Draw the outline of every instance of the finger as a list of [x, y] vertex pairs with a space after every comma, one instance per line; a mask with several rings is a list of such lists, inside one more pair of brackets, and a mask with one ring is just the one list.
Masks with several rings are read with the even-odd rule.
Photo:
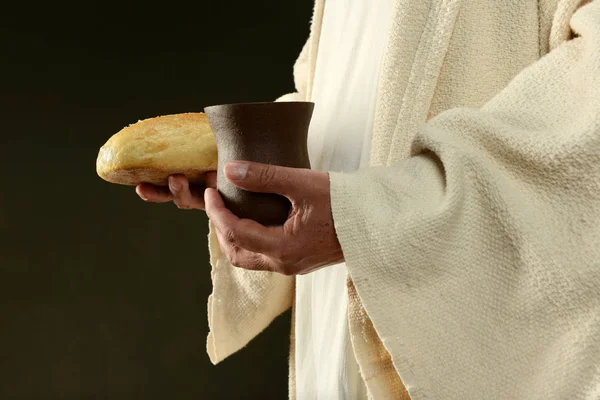
[[217, 172], [215, 171], [210, 171], [205, 173], [205, 186], [208, 187], [217, 188]]
[[253, 252], [267, 255], [276, 254], [281, 247], [284, 232], [282, 227], [266, 227], [255, 221], [248, 219], [241, 219], [234, 215], [230, 210], [226, 208], [217, 190], [210, 188], [206, 188], [204, 195], [207, 215], [217, 229], [223, 236], [226, 241], [234, 246]]
[[291, 200], [299, 195], [299, 191], [306, 188], [306, 186], [311, 184], [311, 174], [315, 172], [308, 169], [293, 168], [250, 162], [231, 161], [227, 163], [224, 168], [224, 172], [227, 179], [237, 186], [253, 192], [274, 193], [279, 194], [289, 198]]
[[255, 253], [245, 249], [238, 247], [234, 245], [226, 239], [219, 229], [216, 229], [217, 238], [225, 255], [232, 266], [249, 270], [264, 271], [275, 271], [275, 266], [266, 256], [259, 253]]
[[[215, 233], [219, 242], [221, 249], [226, 256], [230, 264], [236, 267], [244, 268], [243, 265], [248, 263], [251, 257], [249, 257], [249, 251], [238, 247], [230, 240], [225, 236], [219, 227], [215, 226]], [[243, 255], [245, 257], [240, 257]]]
[[171, 201], [173, 198], [171, 193], [169, 189], [165, 187], [161, 187], [145, 183], [136, 186], [136, 192], [140, 198], [141, 198], [145, 201], [149, 202], [162, 203]]
[[168, 180], [169, 188], [173, 198], [173, 201], [179, 209], [204, 209], [204, 203], [203, 198], [197, 190], [194, 192], [190, 191], [189, 183], [185, 176], [181, 175], [171, 175]]

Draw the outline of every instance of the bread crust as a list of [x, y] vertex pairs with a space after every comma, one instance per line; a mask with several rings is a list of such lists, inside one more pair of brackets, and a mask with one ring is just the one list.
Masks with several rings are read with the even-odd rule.
[[191, 183], [204, 183], [204, 172], [216, 170], [218, 165], [217, 147], [212, 130], [204, 113], [184, 113], [156, 117], [142, 120], [123, 129], [114, 135], [100, 148], [96, 163], [97, 174], [103, 179], [111, 183], [134, 186], [144, 182], [162, 186], [168, 185], [168, 175], [184, 174]]

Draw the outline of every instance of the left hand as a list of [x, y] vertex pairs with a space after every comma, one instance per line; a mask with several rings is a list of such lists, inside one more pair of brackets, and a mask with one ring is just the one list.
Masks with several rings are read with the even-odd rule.
[[286, 275], [306, 274], [326, 266], [344, 262], [344, 257], [334, 227], [330, 203], [330, 187], [328, 174], [307, 169], [300, 169], [248, 162], [228, 162], [225, 168], [225, 176], [233, 184], [248, 191], [280, 194], [289, 199], [292, 205], [290, 214], [284, 225], [275, 227], [266, 227], [253, 220], [239, 218], [226, 208], [217, 190], [213, 188], [206, 188], [204, 196], [207, 215], [214, 225], [219, 242], [231, 265], [245, 269], [277, 272]]

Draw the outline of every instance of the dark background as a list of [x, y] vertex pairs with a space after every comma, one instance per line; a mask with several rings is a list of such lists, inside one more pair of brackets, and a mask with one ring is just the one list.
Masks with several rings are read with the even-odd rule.
[[202, 211], [180, 211], [173, 204], [147, 204], [136, 196], [133, 188], [105, 183], [94, 172], [98, 148], [114, 133], [137, 120], [164, 114], [202, 111], [204, 106], [229, 102], [268, 101], [293, 90], [292, 66], [308, 35], [312, 1], [193, 1], [179, 2], [23, 2], [3, 3], [0, 21], [1, 122], [0, 261], [0, 399], [158, 399], [287, 398], [287, 362], [289, 343], [289, 315], [283, 316], [244, 350], [215, 367], [206, 355], [207, 316], [206, 301], [211, 289], [207, 247], [207, 218]]

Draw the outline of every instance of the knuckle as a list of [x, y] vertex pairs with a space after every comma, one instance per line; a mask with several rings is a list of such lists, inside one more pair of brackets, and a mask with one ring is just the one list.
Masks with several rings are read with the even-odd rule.
[[235, 244], [237, 241], [237, 234], [234, 229], [232, 229], [230, 228], [225, 231], [223, 236], [227, 242], [231, 244]]
[[275, 179], [276, 175], [276, 170], [274, 166], [268, 165], [260, 170], [259, 175], [259, 179], [262, 184], [267, 187], [271, 186]]

